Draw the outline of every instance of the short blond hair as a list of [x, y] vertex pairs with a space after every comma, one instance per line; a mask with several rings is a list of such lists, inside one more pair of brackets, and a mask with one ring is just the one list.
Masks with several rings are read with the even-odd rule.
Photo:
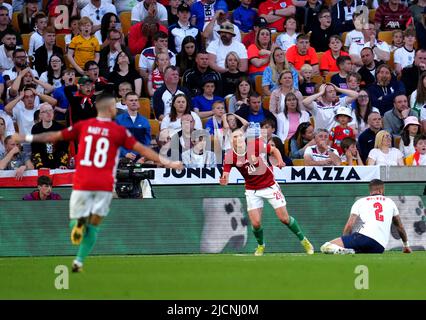
[[82, 17], [79, 21], [78, 23], [79, 27], [80, 27], [88, 23], [90, 23], [93, 27], [93, 23], [92, 20], [88, 17], [84, 16], [86, 17]]
[[308, 64], [304, 64], [301, 68], [300, 71], [302, 72], [309, 71], [313, 71], [313, 70], [312, 66]]

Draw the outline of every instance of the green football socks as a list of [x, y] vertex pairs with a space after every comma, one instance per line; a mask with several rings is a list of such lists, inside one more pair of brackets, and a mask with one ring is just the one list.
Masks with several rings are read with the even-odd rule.
[[76, 259], [81, 262], [84, 262], [84, 260], [91, 252], [96, 242], [99, 230], [99, 226], [95, 226], [87, 223], [85, 233], [82, 241], [79, 247], [78, 253]]
[[259, 245], [263, 245], [264, 244], [263, 235], [263, 227], [256, 229], [253, 227], [252, 226], [252, 230], [257, 242]]
[[287, 226], [298, 238], [301, 242], [305, 237], [299, 225], [298, 224], [297, 220], [291, 216], [289, 218], [289, 223]]

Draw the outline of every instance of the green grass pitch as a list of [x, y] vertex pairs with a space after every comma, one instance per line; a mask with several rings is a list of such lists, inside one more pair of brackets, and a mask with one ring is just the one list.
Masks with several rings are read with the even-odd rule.
[[[59, 275], [54, 272], [56, 265], [70, 265], [71, 257], [50, 257], [0, 258], [0, 299], [206, 299], [372, 299], [426, 299], [426, 279], [425, 274], [426, 252], [416, 252], [410, 255], [394, 252], [388, 252], [382, 255], [364, 255], [336, 256], [317, 254], [310, 256], [302, 254], [266, 254], [262, 257], [247, 255], [220, 254], [216, 255], [166, 255], [134, 256], [92, 256], [87, 259], [83, 273], [75, 274], [69, 273], [69, 290], [59, 290], [55, 288], [55, 278]], [[360, 265], [368, 267], [368, 289], [360, 290], [355, 289], [356, 276], [355, 268]]]

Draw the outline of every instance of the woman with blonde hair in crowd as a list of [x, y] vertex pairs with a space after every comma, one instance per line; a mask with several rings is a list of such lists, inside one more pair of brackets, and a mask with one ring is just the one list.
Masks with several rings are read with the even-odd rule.
[[367, 165], [393, 166], [404, 166], [403, 155], [399, 149], [392, 147], [392, 137], [390, 133], [384, 130], [380, 130], [377, 134], [375, 138], [375, 144], [373, 149], [369, 153], [367, 161]]
[[237, 53], [231, 50], [227, 55], [225, 59], [225, 67], [229, 70], [221, 74], [222, 82], [222, 92], [224, 97], [231, 94], [235, 93], [241, 78], [246, 76], [246, 73], [240, 71], [240, 59]]
[[290, 66], [286, 58], [285, 53], [281, 48], [277, 47], [272, 50], [269, 66], [264, 69], [262, 81], [263, 95], [270, 96], [273, 90], [277, 89], [279, 87], [278, 78], [282, 71], [286, 70], [290, 70], [292, 73], [294, 82], [293, 84], [294, 88], [298, 89], [298, 74], [296, 70]]

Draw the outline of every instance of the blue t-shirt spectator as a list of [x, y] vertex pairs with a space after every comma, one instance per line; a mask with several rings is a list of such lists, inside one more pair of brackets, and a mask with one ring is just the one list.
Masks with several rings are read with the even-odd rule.
[[224, 99], [221, 97], [217, 96], [213, 96], [213, 99], [210, 100], [204, 97], [204, 95], [199, 95], [197, 96], [192, 99], [193, 109], [198, 109], [198, 111], [202, 112], [207, 111], [211, 111], [213, 103], [217, 101], [221, 101], [224, 102]]
[[[116, 119], [117, 124], [121, 125], [125, 127], [132, 133], [136, 140], [146, 146], [151, 146], [151, 128], [148, 119], [138, 113], [134, 121], [134, 123], [128, 112], [126, 112], [117, 116]], [[120, 158], [125, 157], [126, 154], [131, 152], [138, 156], [139, 159], [139, 154], [133, 151], [124, 148], [120, 148]]]
[[[277, 72], [277, 79], [275, 80], [273, 79], [273, 75], [272, 70], [270, 66], [267, 66], [263, 73], [262, 83], [262, 87], [265, 86], [269, 86], [269, 88], [271, 92], [276, 89], [279, 88], [279, 84], [275, 81], [279, 79], [278, 78], [279, 74]], [[298, 90], [299, 88], [298, 72], [293, 68], [290, 68], [293, 78], [293, 84], [295, 89]]]
[[257, 15], [257, 13], [253, 8], [249, 8], [245, 7], [241, 4], [239, 7], [235, 9], [232, 15], [233, 23], [238, 26], [239, 29], [244, 32], [250, 32], [253, 28], [254, 21]]
[[[205, 129], [209, 131], [210, 135], [214, 135], [214, 131], [215, 129], [214, 124], [214, 120], [212, 116], [205, 124]], [[217, 121], [218, 129], [220, 129], [222, 128], [222, 124], [218, 122]]]
[[196, 2], [191, 5], [191, 20], [196, 16], [196, 21], [195, 25], [201, 33], [204, 27], [205, 23], [213, 19], [216, 10], [223, 10], [226, 14], [228, 11], [228, 7], [226, 2], [222, 0], [217, 0], [212, 4], [204, 4], [200, 1]]
[[[65, 87], [63, 84], [61, 87], [54, 89], [52, 96], [58, 101], [58, 106], [59, 108], [68, 109], [69, 105], [69, 102], [65, 94], [65, 90], [64, 92]], [[55, 120], [60, 120], [58, 121], [65, 120], [66, 116], [66, 114], [60, 112], [56, 112], [55, 115]]]

